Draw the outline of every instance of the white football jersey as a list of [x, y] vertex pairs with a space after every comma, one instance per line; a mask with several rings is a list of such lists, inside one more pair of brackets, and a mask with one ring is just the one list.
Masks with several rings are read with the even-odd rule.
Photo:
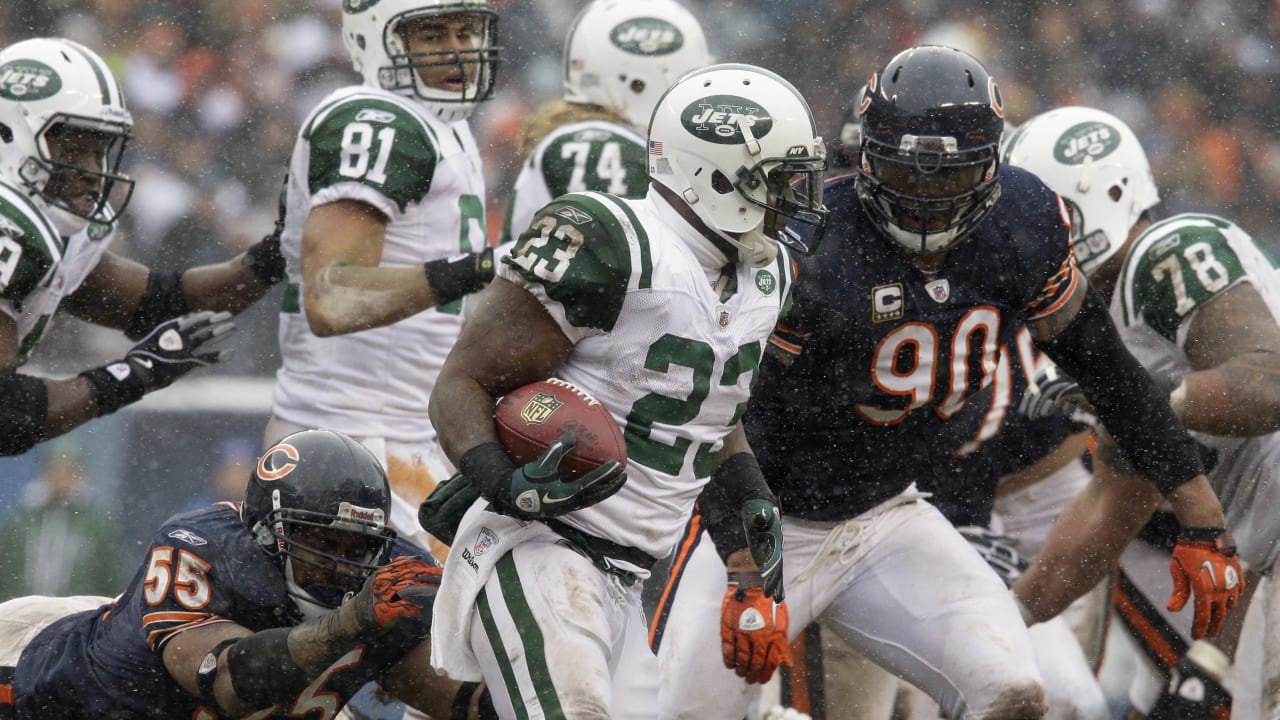
[[539, 209], [563, 194], [596, 191], [627, 198], [640, 198], [646, 194], [649, 183], [645, 138], [631, 126], [602, 120], [589, 120], [560, 126], [551, 132], [534, 147], [516, 179], [499, 246], [500, 251], [509, 250], [507, 244], [524, 232]]
[[627, 481], [619, 492], [598, 504], [562, 516], [564, 522], [591, 534], [662, 558], [673, 548], [711, 471], [724, 438], [744, 414], [766, 342], [789, 298], [794, 272], [787, 252], [781, 248], [776, 261], [765, 266], [727, 265], [716, 287], [690, 245], [708, 242], [655, 192], [635, 201], [598, 193], [568, 194], [542, 209], [499, 267], [499, 275], [526, 288], [540, 299], [575, 347], [557, 375], [585, 390], [608, 409], [624, 431], [628, 454]]
[[38, 203], [25, 192], [4, 181], [0, 181], [0, 311], [16, 320], [20, 342], [18, 365], [24, 364], [52, 322], [62, 299], [76, 291], [103, 256], [114, 236], [113, 228], [94, 223], [70, 238], [61, 237]]
[[[1193, 371], [1185, 350], [1187, 333], [1198, 310], [1238, 283], [1250, 283], [1264, 300], [1274, 320], [1280, 325], [1280, 276], [1271, 260], [1240, 227], [1218, 216], [1182, 213], [1152, 226], [1139, 238], [1123, 264], [1118, 288], [1111, 302], [1111, 312], [1131, 353], [1153, 373], [1180, 376]], [[1280, 550], [1280, 515], [1259, 510], [1270, 506], [1269, 494], [1280, 477], [1280, 432], [1253, 438], [1235, 438], [1192, 433], [1201, 444], [1209, 478], [1226, 511], [1227, 520], [1245, 561], [1268, 566]]]
[[487, 243], [484, 208], [484, 183], [478, 150], [466, 120], [447, 124], [399, 95], [361, 85], [338, 90], [319, 104], [304, 123], [295, 144], [286, 191], [286, 224], [280, 243], [289, 271], [279, 331], [282, 360], [273, 401], [273, 414], [296, 425], [332, 428], [354, 436], [377, 436], [404, 442], [431, 440], [435, 435], [427, 416], [428, 398], [443, 361], [459, 334], [461, 301], [424, 311], [388, 326], [324, 339], [311, 333], [302, 304], [300, 256], [303, 225], [311, 208], [344, 198], [372, 204], [389, 219], [380, 265], [386, 267], [421, 267], [424, 262], [482, 249]]

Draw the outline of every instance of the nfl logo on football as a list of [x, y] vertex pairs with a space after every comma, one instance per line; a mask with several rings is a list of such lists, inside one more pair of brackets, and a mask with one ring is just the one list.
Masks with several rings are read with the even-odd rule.
[[535, 395], [522, 409], [520, 415], [525, 422], [531, 425], [540, 425], [546, 422], [554, 412], [565, 404], [552, 394], [543, 392]]

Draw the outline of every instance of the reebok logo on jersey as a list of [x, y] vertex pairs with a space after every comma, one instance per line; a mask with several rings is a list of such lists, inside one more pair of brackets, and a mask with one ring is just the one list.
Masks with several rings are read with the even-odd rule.
[[568, 220], [576, 225], [581, 225], [591, 221], [592, 217], [588, 214], [572, 206], [565, 206], [556, 211], [556, 215]]
[[894, 284], [878, 286], [872, 289], [872, 323], [878, 323], [886, 322], [903, 319], [905, 313], [904, 291], [902, 283], [894, 283]]
[[739, 630], [746, 631], [754, 631], [764, 629], [766, 626], [763, 616], [758, 609], [752, 607], [744, 611], [740, 617], [739, 622]]
[[169, 538], [176, 539], [193, 546], [199, 546], [206, 545], [208, 541], [186, 529], [179, 529], [173, 531], [168, 534]]
[[390, 112], [374, 109], [363, 109], [355, 116], [355, 121], [362, 122], [372, 122], [384, 124], [388, 124], [392, 123], [396, 120], [396, 116]]

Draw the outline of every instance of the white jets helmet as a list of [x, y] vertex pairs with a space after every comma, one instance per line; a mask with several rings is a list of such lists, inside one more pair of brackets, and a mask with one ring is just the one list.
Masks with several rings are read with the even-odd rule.
[[[497, 14], [486, 0], [343, 0], [342, 36], [355, 70], [361, 74], [365, 84], [414, 98], [441, 119], [450, 122], [469, 117], [477, 103], [492, 98], [500, 52], [497, 42]], [[405, 33], [406, 22], [423, 18], [470, 14], [477, 24], [475, 29], [477, 40], [473, 49], [410, 53]], [[444, 67], [455, 69], [453, 82], [461, 82], [458, 89], [432, 87], [423, 82], [418, 70]]]
[[595, 0], [583, 9], [575, 20], [566, 39], [564, 50], [564, 98], [571, 102], [596, 104], [616, 111], [642, 131], [646, 130], [655, 104], [664, 91], [686, 72], [711, 64], [712, 60], [702, 28], [690, 12], [674, 0]]
[[1133, 226], [1143, 213], [1157, 204], [1160, 198], [1145, 152], [1132, 130], [1120, 119], [1102, 110], [1074, 106], [1055, 109], [1036, 116], [1017, 128], [1004, 148], [1005, 162], [1032, 171], [1061, 196], [1071, 213], [1074, 252], [1081, 268], [1089, 275], [1123, 247]]
[[[649, 131], [649, 174], [652, 180], [676, 193], [710, 229], [739, 248], [742, 259], [754, 265], [772, 261], [780, 239], [801, 253], [813, 252], [824, 233], [829, 210], [822, 204], [822, 184], [827, 154], [806, 101], [790, 83], [768, 70], [744, 64], [719, 64], [696, 70], [684, 76], [662, 96], [655, 109]], [[786, 220], [814, 227], [806, 244], [791, 228], [778, 228]]]
[[[133, 126], [119, 83], [101, 57], [79, 43], [59, 38], [40, 38], [17, 42], [0, 51], [0, 174], [36, 199], [62, 235], [74, 235], [92, 222], [110, 225], [127, 204], [133, 190], [133, 181], [119, 172], [122, 155]], [[89, 148], [98, 158], [92, 167], [80, 164], [59, 151], [69, 147]]]

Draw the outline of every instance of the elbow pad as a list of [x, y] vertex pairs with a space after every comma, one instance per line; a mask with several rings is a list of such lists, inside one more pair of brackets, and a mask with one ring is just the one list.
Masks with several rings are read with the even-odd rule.
[[1057, 336], [1038, 345], [1063, 371], [1077, 381], [1103, 424], [1114, 437], [1134, 466], [1164, 494], [1203, 473], [1195, 443], [1172, 411], [1168, 401], [1147, 372], [1125, 347], [1100, 295], [1091, 286], [1076, 318]]
[[44, 439], [47, 427], [48, 405], [48, 388], [43, 379], [11, 371], [0, 373], [0, 398], [4, 398], [0, 410], [0, 456], [10, 456], [22, 454]]

